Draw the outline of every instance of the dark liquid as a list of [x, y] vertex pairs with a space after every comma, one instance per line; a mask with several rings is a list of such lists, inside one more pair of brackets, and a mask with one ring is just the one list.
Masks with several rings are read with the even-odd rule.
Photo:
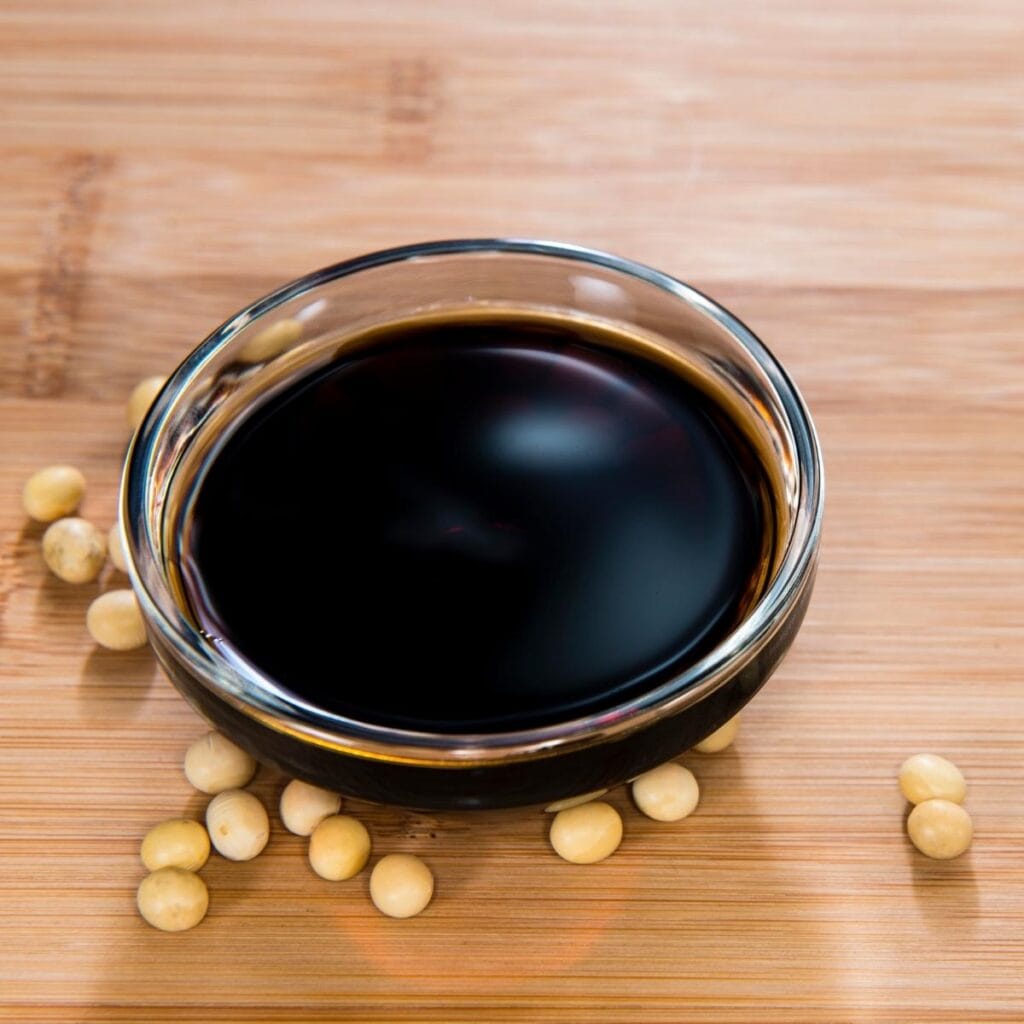
[[447, 732], [526, 728], [609, 707], [664, 680], [701, 657], [735, 626], [761, 585], [772, 548], [773, 513], [764, 469], [734, 423], [710, 397], [679, 374], [646, 358], [607, 346], [607, 336], [574, 322], [524, 316], [397, 325], [269, 400], [241, 424], [210, 464], [196, 494], [182, 559], [189, 598], [203, 629], [269, 675], [283, 688], [322, 708], [378, 724]]

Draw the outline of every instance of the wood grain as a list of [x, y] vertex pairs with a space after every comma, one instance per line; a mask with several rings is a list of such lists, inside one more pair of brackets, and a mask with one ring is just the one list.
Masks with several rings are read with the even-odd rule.
[[[5, 0], [0, 9], [0, 1020], [61, 1021], [983, 1022], [1024, 1020], [1024, 250], [1024, 14], [1017, 0], [724, 3], [439, 0], [250, 2]], [[796, 649], [748, 713], [737, 748], [717, 757], [687, 757], [704, 787], [699, 812], [675, 827], [646, 821], [616, 792], [627, 828], [621, 852], [596, 868], [573, 868], [548, 853], [543, 814], [423, 815], [353, 804], [372, 830], [377, 852], [417, 851], [436, 871], [438, 897], [425, 915], [405, 923], [382, 919], [368, 903], [365, 877], [333, 886], [311, 875], [301, 841], [275, 826], [266, 854], [248, 865], [210, 861], [211, 914], [198, 930], [174, 937], [149, 930], [133, 912], [140, 836], [161, 817], [203, 810], [178, 768], [185, 745], [203, 728], [144, 653], [114, 656], [91, 648], [82, 623], [88, 600], [116, 578], [74, 588], [47, 577], [17, 495], [31, 470], [54, 459], [78, 463], [90, 478], [85, 514], [111, 522], [127, 391], [140, 376], [166, 369], [223, 317], [268, 288], [313, 267], [390, 243], [473, 234], [541, 235], [606, 247], [671, 271], [719, 297], [758, 330], [789, 366], [815, 412], [826, 454], [830, 494], [819, 589]], [[923, 749], [950, 755], [967, 773], [977, 838], [969, 855], [949, 864], [926, 862], [908, 847], [894, 771], [905, 755]], [[255, 791], [274, 804], [284, 781], [262, 772]]]

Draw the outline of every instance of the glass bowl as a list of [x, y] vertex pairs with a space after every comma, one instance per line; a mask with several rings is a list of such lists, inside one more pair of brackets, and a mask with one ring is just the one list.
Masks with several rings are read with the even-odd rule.
[[[815, 576], [823, 505], [823, 476], [819, 445], [806, 406], [780, 363], [740, 320], [700, 292], [654, 269], [601, 252], [541, 241], [484, 239], [432, 242], [374, 253], [316, 271], [251, 304], [215, 330], [174, 370], [130, 445], [120, 497], [129, 569], [156, 655], [176, 687], [205, 718], [257, 758], [288, 774], [355, 797], [424, 809], [497, 807], [543, 803], [616, 785], [685, 751], [737, 713], [770, 676], [790, 646], [805, 615]], [[450, 734], [404, 730], [348, 718], [305, 702], [256, 669], [227, 656], [199, 628], [184, 597], [177, 543], [185, 505], [198, 473], [231, 428], [258, 404], [336, 356], [347, 340], [371, 327], [411, 316], [489, 307], [551, 312], [628, 330], [707, 380], [752, 440], [773, 482], [781, 541], [761, 596], [734, 629], [694, 664], [627, 701], [591, 714], [519, 731]], [[339, 662], [324, 671], [343, 671], [344, 645], [339, 642]], [[424, 665], [425, 679], [440, 668]]]

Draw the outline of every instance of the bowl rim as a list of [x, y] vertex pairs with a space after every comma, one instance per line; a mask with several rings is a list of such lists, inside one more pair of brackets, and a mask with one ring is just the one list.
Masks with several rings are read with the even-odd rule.
[[[701, 701], [752, 661], [778, 631], [813, 580], [819, 546], [824, 503], [824, 477], [820, 444], [805, 402], [786, 370], [763, 342], [735, 315], [698, 289], [652, 267], [599, 250], [559, 242], [522, 238], [474, 238], [426, 242], [379, 250], [321, 268], [292, 281], [249, 304], [210, 333], [174, 370], [130, 442], [121, 484], [120, 513], [130, 580], [162, 658], [168, 650], [212, 694], [272, 729], [342, 753], [368, 759], [453, 768], [532, 759], [587, 746], [640, 729], [650, 721], [677, 713]], [[232, 661], [211, 659], [200, 635], [183, 616], [177, 621], [168, 616], [157, 597], [171, 598], [153, 525], [147, 489], [175, 397], [241, 330], [281, 306], [341, 278], [387, 264], [427, 258], [483, 253], [532, 255], [602, 267], [655, 286], [712, 319], [750, 354], [775, 390], [794, 442], [799, 488], [790, 539], [774, 577], [746, 617], [700, 660], [652, 689], [600, 711], [534, 728], [484, 733], [430, 733], [362, 722], [291, 699], [270, 681]]]

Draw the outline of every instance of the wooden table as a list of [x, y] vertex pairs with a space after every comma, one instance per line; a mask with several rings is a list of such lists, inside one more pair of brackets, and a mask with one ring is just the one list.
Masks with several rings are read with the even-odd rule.
[[[99, 1021], [957, 1022], [1024, 1021], [1024, 116], [1024, 11], [1017, 0], [692, 2], [254, 0], [250, 3], [5, 0], [0, 15], [0, 1020]], [[58, 459], [81, 465], [91, 484], [83, 511], [105, 526], [112, 519], [127, 392], [140, 376], [168, 370], [207, 331], [257, 294], [317, 266], [388, 244], [438, 237], [505, 234], [551, 237], [611, 249], [673, 272], [718, 297], [756, 328], [792, 370], [816, 417], [826, 454], [830, 498], [818, 593], [793, 654], [749, 711], [737, 747], [718, 757], [687, 756], [704, 788], [699, 812], [678, 826], [646, 821], [616, 792], [627, 830], [620, 853], [594, 869], [569, 866], [550, 854], [540, 812], [424, 815], [351, 804], [373, 830], [376, 852], [419, 852], [437, 873], [436, 902], [417, 920], [384, 920], [367, 901], [367, 877], [331, 886], [310, 874], [303, 842], [275, 826], [266, 854], [246, 865], [210, 860], [211, 914], [195, 932], [166, 936], [135, 916], [139, 837], [158, 819], [204, 808], [179, 771], [183, 749], [203, 728], [144, 652], [120, 656], [92, 648], [82, 623], [88, 601], [123, 577], [74, 588], [47, 576], [17, 495], [32, 469]], [[925, 861], [907, 843], [895, 769], [917, 750], [944, 752], [966, 770], [977, 837], [969, 854], [950, 864]], [[265, 770], [254, 788], [273, 805], [283, 781]]]

